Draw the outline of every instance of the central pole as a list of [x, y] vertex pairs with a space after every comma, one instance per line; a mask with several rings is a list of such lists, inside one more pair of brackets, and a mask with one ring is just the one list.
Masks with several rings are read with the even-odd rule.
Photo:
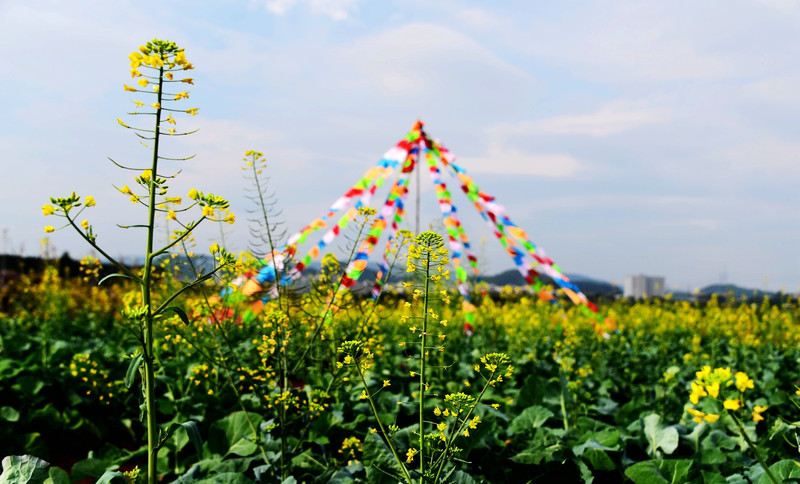
[[415, 201], [416, 207], [415, 234], [420, 234], [420, 194], [421, 190], [420, 171], [420, 160], [421, 156], [418, 155], [418, 159], [415, 165], [416, 177], [416, 188], [415, 192], [416, 197]]

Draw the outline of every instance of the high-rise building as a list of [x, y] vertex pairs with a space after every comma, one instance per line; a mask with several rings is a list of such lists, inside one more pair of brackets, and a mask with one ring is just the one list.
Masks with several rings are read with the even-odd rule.
[[623, 296], [636, 298], [647, 297], [663, 297], [665, 294], [665, 278], [662, 276], [649, 276], [641, 274], [637, 275], [629, 275], [625, 277], [623, 289]]

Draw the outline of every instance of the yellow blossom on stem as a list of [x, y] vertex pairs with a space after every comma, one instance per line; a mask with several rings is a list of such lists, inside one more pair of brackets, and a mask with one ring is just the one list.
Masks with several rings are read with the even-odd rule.
[[214, 214], [214, 210], [212, 207], [208, 206], [204, 206], [202, 212], [203, 216], [208, 217], [212, 217]]
[[723, 403], [723, 405], [725, 409], [735, 411], [739, 409], [741, 405], [741, 403], [739, 399], [726, 399]]
[[138, 90], [134, 87], [129, 86], [125, 84], [124, 83], [123, 87], [125, 91], [134, 92], [135, 92]]
[[188, 198], [195, 200], [198, 196], [198, 191], [194, 188], [190, 190], [188, 194]]
[[48, 204], [47, 204], [42, 207], [43, 214], [46, 216], [52, 215], [55, 211], [54, 207]]
[[169, 220], [176, 220], [176, 215], [174, 211], [168, 211], [167, 216], [166, 218]]
[[230, 213], [225, 217], [224, 217], [223, 221], [228, 222], [226, 223], [233, 224], [235, 221], [235, 214], [231, 213]]
[[149, 82], [149, 80], [143, 78], [136, 82], [140, 85], [138, 86], [144, 87], [148, 86]]
[[88, 230], [89, 228], [89, 224], [88, 220], [84, 220], [81, 222], [81, 226], [85, 229], [83, 230]]
[[212, 254], [218, 252], [219, 252], [220, 248], [218, 244], [217, 243], [213, 243], [209, 248], [209, 250]]
[[752, 419], [754, 422], [758, 422], [764, 420], [763, 416], [761, 414], [767, 410], [769, 408], [766, 406], [762, 406], [756, 405], [753, 410]]
[[87, 196], [85, 199], [85, 206], [88, 207], [92, 207], [96, 205], [96, 202], [93, 196]]
[[185, 111], [185, 112], [193, 116], [197, 114], [198, 110], [198, 108], [191, 108], [186, 110]]
[[132, 192], [128, 186], [126, 185], [125, 185], [119, 190], [124, 194], [132, 194]]
[[50, 233], [54, 232], [55, 228], [52, 226], [47, 226], [43, 228], [46, 233]]
[[748, 377], [747, 373], [741, 372], [737, 372], [735, 375], [735, 383], [740, 392], [744, 392], [748, 389], [754, 389], [754, 381]]

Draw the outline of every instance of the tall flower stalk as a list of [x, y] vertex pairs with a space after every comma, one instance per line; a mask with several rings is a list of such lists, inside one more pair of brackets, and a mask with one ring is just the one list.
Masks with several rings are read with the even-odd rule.
[[[184, 50], [172, 41], [154, 39], [130, 54], [131, 77], [137, 80], [136, 87], [125, 84], [123, 90], [138, 94], [147, 100], [133, 99], [136, 109], [128, 114], [134, 116], [153, 116], [152, 129], [128, 125], [122, 119], [118, 119], [119, 124], [135, 133], [152, 152], [150, 168], [143, 170], [122, 165], [112, 160], [120, 168], [142, 172], [134, 180], [141, 190], [132, 189], [126, 184], [116, 189], [127, 196], [133, 204], [145, 206], [147, 213], [146, 225], [118, 225], [125, 229], [145, 228], [146, 232], [144, 263], [141, 273], [136, 273], [112, 257], [97, 244], [97, 234], [87, 219], [77, 223], [84, 210], [97, 204], [92, 196], [83, 198], [72, 192], [71, 196], [50, 199], [51, 203], [42, 207], [44, 215], [55, 215], [67, 219], [63, 227], [71, 226], [98, 252], [112, 263], [120, 271], [103, 279], [100, 283], [111, 277], [123, 277], [135, 281], [141, 288], [140, 305], [125, 309], [122, 315], [134, 323], [138, 330], [136, 335], [141, 351], [132, 357], [125, 383], [131, 387], [137, 370], [142, 374], [147, 434], [147, 483], [157, 483], [157, 453], [169, 432], [162, 435], [156, 420], [155, 370], [157, 363], [154, 341], [154, 323], [171, 311], [187, 324], [189, 318], [181, 308], [171, 305], [176, 298], [207, 280], [223, 267], [235, 263], [234, 257], [223, 248], [216, 246], [213, 252], [217, 263], [210, 272], [201, 274], [159, 301], [155, 301], [153, 282], [154, 261], [190, 236], [194, 228], [206, 219], [234, 223], [233, 213], [220, 214], [230, 206], [224, 198], [192, 189], [187, 196], [193, 202], [186, 208], [174, 210], [168, 208], [182, 205], [181, 197], [169, 196], [167, 181], [177, 175], [159, 175], [159, 163], [163, 160], [187, 160], [191, 158], [167, 158], [160, 155], [160, 146], [163, 136], [185, 136], [193, 132], [177, 132], [177, 121], [173, 114], [197, 115], [197, 108], [181, 109], [177, 103], [189, 98], [189, 93], [181, 86], [194, 84], [191, 77], [175, 78], [194, 67], [186, 58]], [[163, 247], [155, 248], [154, 242], [156, 214], [160, 211], [180, 226]], [[186, 217], [188, 211], [195, 207], [202, 208], [202, 214], [183, 224], [178, 216]], [[44, 230], [51, 233], [56, 228], [48, 225]]]

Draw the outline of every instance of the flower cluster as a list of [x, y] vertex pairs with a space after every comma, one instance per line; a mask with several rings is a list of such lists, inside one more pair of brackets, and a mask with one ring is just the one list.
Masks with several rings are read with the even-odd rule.
[[[713, 369], [709, 366], [703, 366], [701, 370], [696, 372], [696, 380], [691, 382], [691, 389], [689, 397], [691, 403], [696, 406], [704, 400], [709, 399], [717, 402], [714, 412], [705, 412], [690, 406], [686, 407], [687, 412], [691, 414], [695, 422], [700, 423], [704, 422], [713, 423], [719, 419], [719, 411], [738, 412], [747, 408], [745, 397], [745, 392], [754, 388], [754, 381], [744, 372], [733, 373], [729, 367]], [[767, 406], [753, 405], [750, 417], [755, 423], [765, 419], [761, 414], [767, 410]], [[721, 403], [721, 410], [718, 404]]]

